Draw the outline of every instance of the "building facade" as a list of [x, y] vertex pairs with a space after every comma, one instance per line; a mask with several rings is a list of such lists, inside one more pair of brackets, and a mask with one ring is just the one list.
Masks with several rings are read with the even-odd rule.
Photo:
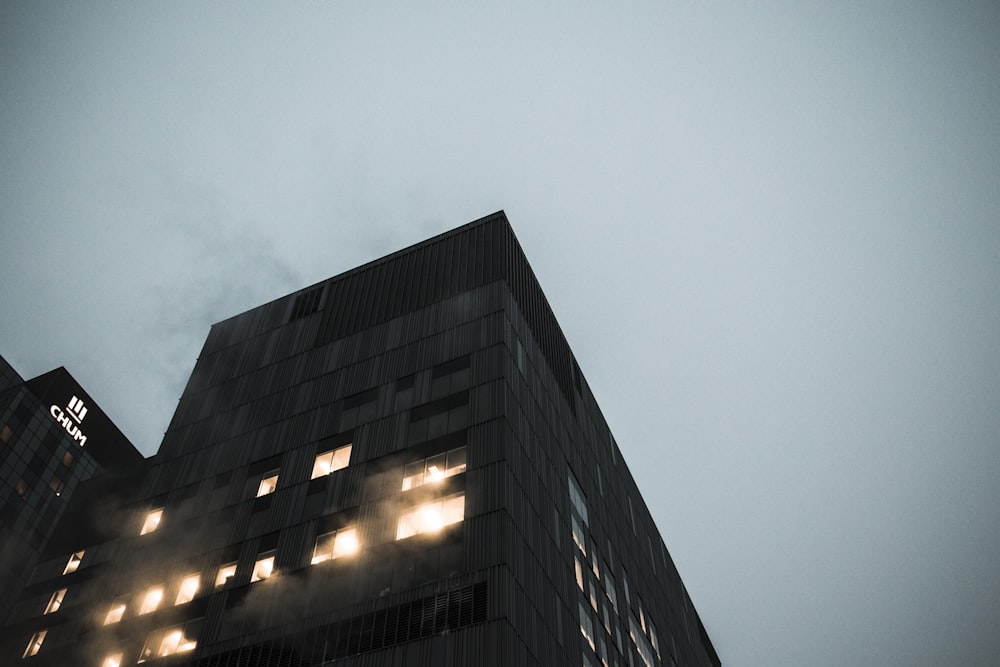
[[[41, 376], [25, 381], [4, 358], [0, 356], [0, 592], [0, 622], [10, 615], [13, 603], [44, 547], [54, 535], [56, 526], [70, 506], [70, 499], [80, 485], [92, 478], [131, 469], [144, 459], [65, 368], [61, 367]], [[54, 598], [53, 607], [62, 601]]]
[[[101, 510], [118, 529], [112, 537], [93, 528], [64, 531], [76, 540], [45, 552], [21, 600], [22, 614], [6, 629], [4, 650], [24, 664], [258, 666], [544, 666], [667, 667], [721, 664], [604, 419], [502, 211], [216, 324], [212, 327], [158, 453], [107, 501]], [[55, 614], [43, 614], [45, 596], [65, 589], [65, 602]]]

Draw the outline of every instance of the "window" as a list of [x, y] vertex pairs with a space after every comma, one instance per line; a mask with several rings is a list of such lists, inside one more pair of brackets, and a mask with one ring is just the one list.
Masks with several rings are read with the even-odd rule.
[[312, 480], [344, 468], [348, 466], [352, 450], [352, 443], [347, 445], [318, 454], [315, 459], [311, 477]]
[[583, 554], [585, 557], [587, 553], [584, 533], [575, 516], [571, 516], [572, 535], [574, 542]]
[[463, 446], [441, 454], [408, 464], [405, 468], [402, 489], [404, 491], [427, 484], [440, 482], [446, 478], [465, 472], [466, 468], [466, 448]]
[[604, 584], [605, 588], [605, 592], [617, 613], [618, 608], [618, 604], [616, 591], [614, 581], [610, 571], [611, 570], [605, 572]]
[[577, 512], [585, 525], [589, 525], [588, 511], [584, 495], [574, 475], [570, 472], [568, 475], [569, 494], [572, 506]]
[[3, 441], [5, 443], [9, 443], [13, 435], [13, 431], [8, 425], [4, 425], [0, 431], [0, 441]]
[[577, 584], [581, 591], [585, 591], [584, 585], [583, 570], [580, 562], [578, 558], [574, 558], [575, 564], [575, 571]]
[[633, 615], [629, 613], [629, 625], [630, 635], [634, 642], [640, 656], [647, 667], [654, 667], [653, 653], [650, 644], [637, 626]]
[[78, 569], [80, 565], [85, 552], [86, 551], [82, 550], [71, 554], [63, 572], [64, 575], [74, 572]]
[[313, 558], [310, 564], [315, 564], [329, 560], [351, 555], [359, 550], [360, 546], [357, 536], [357, 530], [353, 527], [349, 527], [319, 535], [316, 540]]
[[101, 664], [101, 667], [120, 667], [123, 657], [123, 653], [119, 652], [111, 655], [106, 656], [104, 660]]
[[15, 488], [17, 493], [23, 500], [27, 500], [29, 493], [29, 485], [25, 479], [22, 478], [18, 480]]
[[458, 393], [412, 408], [410, 412], [410, 421], [407, 432], [407, 445], [417, 444], [466, 428], [469, 422], [469, 392]]
[[22, 656], [24, 658], [35, 656], [39, 651], [47, 633], [47, 629], [45, 630], [41, 630], [33, 634]]
[[174, 604], [179, 605], [191, 601], [195, 596], [200, 586], [200, 575], [196, 574], [186, 576], [182, 579]]
[[118, 599], [113, 602], [105, 617], [103, 624], [106, 625], [117, 623], [122, 619], [126, 610], [126, 603], [124, 599]]
[[54, 492], [56, 496], [60, 496], [65, 487], [65, 481], [61, 479], [58, 475], [54, 475], [50, 480], [49, 485], [50, 489]]
[[592, 650], [595, 650], [595, 635], [592, 621], [590, 617], [589, 611], [585, 605], [581, 602], [579, 605], [580, 629], [582, 634], [590, 646]]
[[196, 646], [196, 641], [179, 626], [153, 632], [148, 636], [137, 663], [143, 663], [151, 658], [162, 657], [193, 650]]
[[138, 614], [141, 615], [153, 612], [159, 607], [164, 595], [164, 591], [162, 586], [155, 586], [146, 590], [142, 597]]
[[435, 532], [446, 526], [463, 520], [465, 497], [464, 494], [427, 503], [412, 508], [402, 515], [398, 522], [396, 540], [404, 539], [413, 535], [423, 533]]
[[64, 588], [53, 593], [42, 615], [56, 612], [60, 607], [67, 591], [68, 590]]
[[219, 569], [215, 584], [216, 587], [220, 587], [226, 585], [235, 575], [237, 567], [236, 561], [222, 565]]
[[277, 484], [279, 471], [277, 470], [272, 470], [264, 475], [258, 487], [256, 497], [261, 497], [270, 494], [274, 492]]
[[275, 556], [273, 550], [260, 555], [254, 566], [251, 577], [251, 583], [263, 580], [269, 578], [273, 572]]
[[158, 529], [162, 517], [163, 509], [159, 508], [151, 511], [147, 514], [139, 535], [144, 535], [152, 532]]

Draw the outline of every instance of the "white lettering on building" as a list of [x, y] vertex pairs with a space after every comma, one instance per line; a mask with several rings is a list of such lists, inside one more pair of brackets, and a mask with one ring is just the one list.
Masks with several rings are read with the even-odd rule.
[[65, 410], [54, 404], [50, 408], [50, 414], [67, 432], [82, 448], [86, 443], [87, 437], [82, 432], [79, 425], [83, 420], [86, 415], [87, 411], [83, 401], [74, 395], [70, 400]]

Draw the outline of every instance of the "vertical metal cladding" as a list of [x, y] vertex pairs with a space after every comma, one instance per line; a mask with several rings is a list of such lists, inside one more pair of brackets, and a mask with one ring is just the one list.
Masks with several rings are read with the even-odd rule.
[[570, 407], [575, 411], [576, 402], [573, 398], [573, 362], [569, 347], [552, 311], [504, 213], [500, 211], [447, 233], [330, 279], [326, 284], [328, 294], [325, 309], [316, 339], [317, 347], [456, 295], [498, 280], [506, 282], [537, 340]]

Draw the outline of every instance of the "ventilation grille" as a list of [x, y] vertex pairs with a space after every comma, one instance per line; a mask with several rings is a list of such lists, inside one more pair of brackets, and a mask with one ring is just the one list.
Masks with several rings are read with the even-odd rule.
[[293, 321], [305, 317], [318, 311], [321, 300], [323, 289], [323, 285], [314, 289], [296, 296], [289, 319], [289, 321]]

